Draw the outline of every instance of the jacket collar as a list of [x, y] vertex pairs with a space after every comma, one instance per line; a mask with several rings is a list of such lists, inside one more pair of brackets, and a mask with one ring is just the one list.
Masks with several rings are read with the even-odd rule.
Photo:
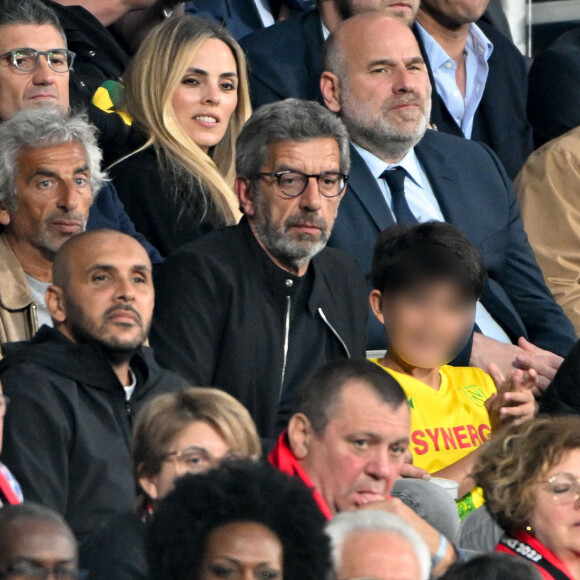
[[271, 464], [282, 472], [288, 475], [299, 478], [312, 492], [315, 500], [324, 516], [330, 520], [333, 516], [321, 493], [317, 490], [291, 450], [287, 441], [287, 431], [285, 430], [280, 436], [276, 445], [267, 458]]
[[0, 234], [0, 306], [5, 309], [11, 311], [23, 310], [29, 306], [34, 302], [24, 271], [21, 265], [9, 244], [4, 234]]
[[[0, 372], [15, 364], [33, 363], [64, 378], [102, 390], [117, 390], [122, 387], [103, 349], [97, 342], [79, 344], [71, 341], [62, 332], [43, 325], [31, 341], [11, 343], [3, 345], [6, 356], [0, 362]], [[161, 372], [152, 357], [148, 355], [146, 347], [139, 347], [133, 357], [130, 364], [138, 379], [138, 385], [134, 396], [137, 398], [147, 391]]]
[[315, 84], [313, 86], [320, 86], [320, 78], [323, 68], [322, 56], [324, 40], [322, 32], [322, 22], [318, 11], [316, 8], [302, 15], [302, 28], [304, 40], [307, 47], [306, 57], [310, 80]]

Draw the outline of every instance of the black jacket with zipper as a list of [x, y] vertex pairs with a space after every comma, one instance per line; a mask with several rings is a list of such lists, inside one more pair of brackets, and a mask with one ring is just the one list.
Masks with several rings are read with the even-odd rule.
[[130, 362], [138, 383], [131, 398], [127, 403], [124, 389], [100, 347], [93, 343], [75, 344], [58, 331], [44, 325], [31, 341], [3, 345], [6, 356], [0, 363], [0, 379], [5, 393], [11, 400], [5, 420], [2, 460], [12, 471], [22, 487], [25, 500], [41, 503], [63, 515], [80, 541], [114, 514], [131, 509], [135, 496], [135, 486], [130, 455], [130, 441], [133, 418], [146, 401], [162, 393], [174, 391], [187, 386], [180, 377], [159, 367], [149, 348], [141, 347]]
[[[159, 363], [178, 372], [195, 385], [220, 387], [235, 397], [246, 406], [255, 421], [261, 438], [275, 439], [278, 408], [285, 375], [305, 379], [321, 362], [365, 355], [367, 296], [363, 274], [355, 260], [338, 250], [326, 248], [311, 260], [312, 287], [303, 315], [311, 318], [308, 323], [316, 322], [317, 335], [324, 336], [325, 353], [305, 351], [298, 356], [288, 357], [288, 312], [297, 278], [277, 267], [258, 243], [245, 217], [238, 225], [213, 232], [179, 249], [157, 271], [155, 284], [157, 297], [151, 339]], [[292, 348], [300, 348], [300, 337], [294, 337]], [[296, 368], [286, 368], [291, 359]], [[298, 385], [290, 385], [292, 391]]]

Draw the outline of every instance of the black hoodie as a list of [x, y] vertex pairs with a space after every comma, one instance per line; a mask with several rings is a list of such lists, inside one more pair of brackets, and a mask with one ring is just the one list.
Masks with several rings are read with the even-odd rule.
[[131, 368], [138, 379], [132, 398], [127, 403], [124, 389], [100, 347], [95, 343], [76, 344], [54, 329], [43, 326], [31, 341], [4, 345], [5, 357], [0, 363], [0, 378], [5, 393], [11, 400], [5, 419], [4, 447], [1, 458], [12, 471], [22, 486], [25, 500], [42, 503], [63, 515], [79, 539], [87, 536], [117, 512], [129, 510], [135, 497], [135, 488], [130, 455], [130, 441], [133, 418], [146, 401], [162, 393], [174, 391], [187, 386], [182, 378], [157, 366], [150, 348], [141, 347], [131, 361]]

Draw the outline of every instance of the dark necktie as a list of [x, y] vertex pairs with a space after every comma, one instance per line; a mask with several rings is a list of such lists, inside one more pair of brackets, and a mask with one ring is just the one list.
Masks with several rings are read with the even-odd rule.
[[410, 209], [405, 196], [404, 180], [407, 174], [406, 170], [399, 166], [393, 168], [385, 170], [380, 177], [386, 180], [390, 190], [392, 201], [392, 210], [397, 223], [411, 225], [420, 223]]

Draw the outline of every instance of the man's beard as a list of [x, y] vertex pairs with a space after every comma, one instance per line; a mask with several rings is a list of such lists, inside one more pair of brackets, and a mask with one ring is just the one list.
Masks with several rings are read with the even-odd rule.
[[351, 93], [343, 83], [343, 99], [341, 113], [341, 118], [347, 128], [351, 140], [383, 160], [396, 160], [401, 158], [422, 139], [428, 126], [431, 112], [431, 104], [430, 97], [426, 100], [421, 118], [414, 121], [414, 125], [408, 128], [398, 127], [387, 119], [387, 112], [395, 105], [413, 102], [421, 102], [420, 98], [410, 93], [400, 97], [393, 96], [385, 100], [378, 115], [368, 107], [366, 103], [358, 103], [351, 100]]
[[[109, 308], [102, 316], [102, 325], [98, 326], [88, 319], [84, 312], [82, 307], [69, 297], [66, 297], [66, 305], [67, 327], [75, 341], [80, 344], [87, 343], [96, 343], [102, 348], [108, 360], [113, 364], [117, 364], [130, 361], [138, 348], [143, 344], [149, 334], [150, 323], [144, 328], [142, 317], [131, 305], [119, 305]], [[105, 328], [107, 317], [117, 310], [126, 310], [132, 312], [137, 318], [138, 322], [141, 326], [141, 331], [136, 338], [129, 341], [123, 341], [110, 333], [106, 333]]]
[[[255, 208], [255, 214], [254, 221], [259, 238], [267, 250], [285, 267], [297, 272], [317, 254], [324, 249], [330, 236], [330, 229], [324, 219], [311, 212], [304, 211], [291, 215], [281, 224], [273, 223], [270, 209], [260, 193], [256, 191], [254, 200]], [[306, 233], [300, 234], [297, 240], [290, 239], [288, 232], [291, 227], [300, 224], [305, 224], [316, 226], [320, 231], [319, 239], [314, 242], [313, 235]]]

